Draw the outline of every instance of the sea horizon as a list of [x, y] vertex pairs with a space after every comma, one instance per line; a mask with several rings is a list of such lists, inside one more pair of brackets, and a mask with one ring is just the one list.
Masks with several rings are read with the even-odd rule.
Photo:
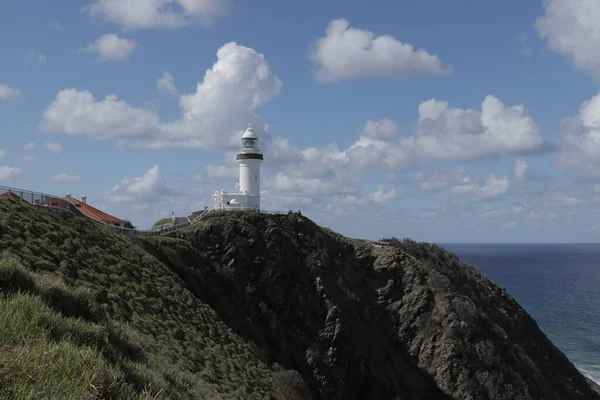
[[432, 244], [443, 245], [600, 245], [600, 241], [598, 242], [431, 242]]

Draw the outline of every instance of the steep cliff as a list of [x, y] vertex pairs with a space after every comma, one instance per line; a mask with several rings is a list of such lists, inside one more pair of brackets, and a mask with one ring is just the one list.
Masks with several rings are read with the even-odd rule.
[[408, 241], [389, 240], [385, 247], [345, 238], [319, 226], [299, 215], [215, 214], [198, 226], [167, 238], [153, 238], [147, 242], [152, 251], [185, 281], [192, 293], [215, 310], [229, 327], [254, 345], [254, 352], [268, 365], [274, 363], [300, 372], [316, 399], [378, 398], [383, 399], [598, 399], [588, 382], [540, 330], [534, 320], [502, 289], [440, 247]]
[[503, 290], [439, 247], [394, 239], [381, 246], [342, 237], [298, 214], [215, 213], [197, 224], [168, 236], [131, 240], [108, 228], [78, 217], [51, 214], [10, 200], [0, 200], [0, 398], [46, 398], [51, 394], [59, 398], [386, 399], [600, 399], [586, 380], [541, 332], [533, 319]]

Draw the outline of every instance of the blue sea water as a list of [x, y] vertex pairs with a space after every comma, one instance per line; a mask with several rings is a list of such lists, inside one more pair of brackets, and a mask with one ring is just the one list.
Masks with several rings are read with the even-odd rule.
[[490, 279], [500, 286], [505, 288], [534, 319], [549, 338], [571, 361], [583, 374], [600, 384], [600, 244], [439, 244], [444, 248], [454, 253], [463, 261], [477, 268]]

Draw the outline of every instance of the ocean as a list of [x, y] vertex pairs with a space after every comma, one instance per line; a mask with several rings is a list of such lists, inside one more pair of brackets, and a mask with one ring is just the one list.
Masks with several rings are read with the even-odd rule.
[[583, 374], [600, 384], [600, 244], [439, 244], [444, 248], [454, 253], [463, 261], [477, 268], [490, 279], [507, 290], [534, 319], [549, 338], [571, 361]]

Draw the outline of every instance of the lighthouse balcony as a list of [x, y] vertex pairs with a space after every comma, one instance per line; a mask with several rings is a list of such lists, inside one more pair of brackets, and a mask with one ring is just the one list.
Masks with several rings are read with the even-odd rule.
[[252, 159], [263, 160], [263, 154], [257, 153], [240, 153], [236, 155], [236, 160], [247, 160]]

